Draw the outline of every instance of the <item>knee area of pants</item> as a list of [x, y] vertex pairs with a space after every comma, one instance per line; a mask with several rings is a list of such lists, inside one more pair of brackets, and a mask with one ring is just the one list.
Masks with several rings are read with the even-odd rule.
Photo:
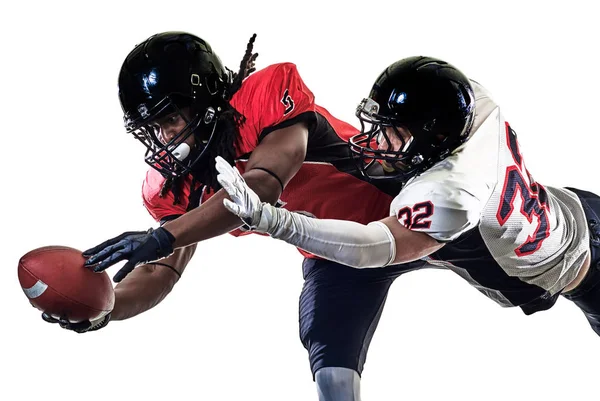
[[319, 401], [360, 401], [360, 379], [358, 373], [352, 369], [344, 368], [320, 368], [315, 375], [319, 396]]
[[320, 386], [321, 384], [329, 386], [343, 386], [352, 385], [355, 380], [358, 379], [358, 374], [353, 370], [346, 368], [330, 367], [326, 367], [318, 370], [315, 375], [315, 380]]

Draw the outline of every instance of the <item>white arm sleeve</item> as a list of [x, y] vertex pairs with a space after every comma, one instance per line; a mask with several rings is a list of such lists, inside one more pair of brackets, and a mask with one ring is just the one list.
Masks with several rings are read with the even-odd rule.
[[366, 225], [350, 221], [312, 218], [280, 208], [276, 208], [269, 204], [263, 204], [262, 218], [259, 227], [273, 237], [282, 240], [323, 258], [356, 268], [366, 268], [386, 266], [394, 261], [396, 248], [394, 238], [388, 227], [380, 222], [373, 222]]

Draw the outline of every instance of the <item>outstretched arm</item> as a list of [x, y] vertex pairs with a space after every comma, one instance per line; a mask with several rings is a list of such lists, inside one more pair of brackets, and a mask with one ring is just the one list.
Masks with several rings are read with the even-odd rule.
[[43, 312], [42, 319], [50, 323], [57, 323], [63, 328], [80, 333], [97, 330], [103, 328], [112, 320], [123, 320], [135, 316], [152, 308], [162, 301], [171, 291], [189, 262], [195, 251], [196, 245], [178, 249], [170, 256], [156, 263], [151, 263], [140, 266], [115, 287], [115, 305], [111, 312], [94, 321], [72, 322], [60, 317], [53, 317]]
[[[304, 123], [298, 123], [291, 126], [274, 131], [267, 136], [252, 153], [247, 164], [244, 178], [248, 186], [253, 189], [262, 201], [273, 204], [277, 201], [283, 189], [281, 185], [286, 185], [300, 168], [305, 157], [308, 133], [307, 128]], [[226, 233], [241, 226], [239, 218], [229, 213], [223, 206], [223, 200], [228, 196], [225, 191], [221, 190], [198, 208], [187, 213], [179, 218], [164, 225], [167, 230], [175, 237], [174, 248], [182, 247]], [[276, 178], [265, 170], [275, 174]]]
[[178, 249], [170, 256], [157, 262], [139, 266], [115, 287], [115, 304], [111, 316], [111, 320], [123, 320], [135, 316], [152, 308], [161, 302], [172, 290], [195, 252], [196, 244], [188, 247]]
[[[220, 191], [210, 199], [195, 209], [155, 230], [151, 229], [146, 232], [126, 232], [84, 252], [84, 256], [89, 257], [85, 265], [99, 272], [122, 260], [128, 260], [115, 276], [114, 281], [119, 282], [138, 266], [172, 255], [174, 249], [187, 246], [228, 232], [240, 226], [240, 221], [225, 210], [222, 202], [226, 197], [225, 191]], [[305, 122], [299, 122], [293, 125], [271, 132], [253, 152], [248, 162], [245, 176], [258, 195], [262, 200], [275, 203], [287, 182], [292, 178], [301, 166], [306, 152], [308, 130]]]
[[[198, 208], [163, 225], [176, 239], [174, 246], [175, 250], [173, 254], [157, 262], [140, 265], [115, 286], [115, 307], [111, 315], [111, 320], [124, 320], [150, 309], [162, 301], [170, 292], [195, 252], [197, 242], [226, 233], [240, 226], [240, 219], [223, 208], [223, 200], [228, 194], [222, 190]], [[305, 157], [307, 137], [307, 131], [304, 124], [298, 124], [273, 132], [267, 136], [255, 150], [249, 160], [244, 178], [247, 183], [264, 202], [275, 203], [281, 193], [282, 188], [278, 180], [263, 170], [267, 169], [281, 178], [283, 186], [287, 184], [300, 167]], [[193, 245], [184, 246], [189, 243]]]
[[217, 168], [220, 173], [218, 177], [220, 183], [230, 196], [232, 201], [224, 199], [225, 207], [249, 225], [258, 231], [270, 234], [273, 238], [277, 238], [324, 258], [357, 268], [380, 267], [392, 264], [411, 262], [428, 255], [441, 248], [443, 244], [424, 233], [409, 230], [402, 225], [394, 215], [379, 221], [365, 225], [350, 221], [312, 218], [262, 203], [256, 194], [246, 185], [236, 169], [225, 163], [223, 159], [217, 159]]

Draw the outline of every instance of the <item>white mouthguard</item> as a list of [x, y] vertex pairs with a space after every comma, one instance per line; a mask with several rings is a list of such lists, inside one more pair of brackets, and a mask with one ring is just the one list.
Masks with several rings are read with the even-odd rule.
[[173, 149], [171, 151], [174, 157], [181, 161], [185, 160], [189, 155], [191, 150], [190, 146], [187, 143], [183, 142]]

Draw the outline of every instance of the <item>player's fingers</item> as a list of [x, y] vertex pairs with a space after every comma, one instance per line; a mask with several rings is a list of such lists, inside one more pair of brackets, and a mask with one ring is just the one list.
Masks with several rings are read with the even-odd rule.
[[232, 166], [223, 159], [222, 159], [219, 164], [220, 171], [227, 179], [229, 181], [233, 183], [238, 179], [241, 178], [239, 172], [235, 166]]
[[242, 195], [239, 190], [236, 186], [226, 182], [224, 186], [222, 187], [225, 189], [232, 201], [236, 203], [241, 205], [242, 203]]
[[84, 266], [91, 266], [112, 258], [110, 257], [115, 253], [121, 251], [128, 245], [129, 241], [124, 240], [113, 245], [107, 247], [101, 250], [97, 253], [89, 257], [84, 264]]
[[226, 162], [222, 159], [217, 161], [216, 167], [220, 174], [216, 177], [219, 181], [219, 176], [221, 181], [229, 183], [230, 187], [234, 185], [238, 179], [235, 173], [237, 170], [236, 168], [231, 166]]
[[125, 232], [116, 237], [110, 239], [94, 247], [82, 252], [83, 257], [89, 257], [94, 255], [106, 248], [121, 241], [124, 238], [128, 236], [133, 234], [137, 234], [139, 232]]
[[128, 258], [131, 254], [130, 252], [124, 252], [121, 250], [114, 252], [111, 256], [104, 259], [97, 265], [93, 267], [93, 271], [97, 273], [101, 272], [105, 270], [109, 267], [123, 260]]
[[246, 193], [249, 189], [246, 184], [237, 167], [233, 167], [227, 163], [224, 159], [217, 157], [217, 169], [220, 173], [217, 177], [218, 181], [232, 199], [238, 204], [242, 204]]
[[223, 174], [219, 174], [217, 177], [218, 182], [220, 183], [223, 188], [233, 200], [237, 203], [241, 200], [242, 196], [239, 185], [229, 177], [228, 177]]
[[240, 206], [233, 202], [227, 199], [223, 199], [223, 201], [224, 207], [232, 213], [240, 217], [244, 217], [241, 209]]
[[67, 329], [71, 329], [71, 323], [66, 316], [61, 316], [58, 322], [61, 328]]
[[224, 169], [221, 173], [221, 178], [224, 182], [228, 183], [229, 187], [232, 187], [235, 181], [235, 177], [233, 174], [230, 166], [227, 166], [228, 169]]
[[114, 243], [112, 239], [110, 239], [100, 244], [86, 250], [82, 252], [82, 255], [87, 258], [88, 257], [93, 255], [97, 253], [101, 250], [113, 244]]
[[83, 333], [87, 331], [91, 327], [91, 323], [89, 320], [85, 320], [80, 322], [70, 324], [69, 329], [70, 329], [78, 333]]
[[224, 178], [229, 181], [232, 182], [234, 181], [235, 177], [234, 171], [235, 167], [233, 167], [221, 157], [219, 156], [218, 156], [216, 161], [216, 165], [215, 165], [217, 170], [223, 177]]
[[244, 182], [246, 181], [239, 181], [236, 185], [239, 191], [240, 197], [242, 197], [243, 198], [245, 203], [248, 203], [249, 199], [259, 199], [257, 194]]
[[232, 187], [231, 183], [224, 174], [220, 174], [218, 175], [217, 176], [217, 180], [219, 183], [228, 194], [231, 195], [233, 191], [233, 187]]
[[45, 312], [43, 312], [41, 316], [43, 320], [49, 323], [58, 323], [58, 320], [52, 317], [52, 316]]
[[232, 173], [237, 181], [241, 181], [245, 186], [245, 181], [244, 179], [237, 168], [238, 167], [233, 167], [232, 169]]
[[221, 173], [225, 172], [230, 166], [221, 156], [217, 156], [216, 159], [215, 166], [218, 172]]
[[135, 265], [130, 259], [118, 272], [117, 272], [113, 278], [114, 282], [118, 283], [122, 280], [134, 269]]
[[97, 253], [101, 250], [113, 244], [112, 240], [108, 240], [98, 245], [88, 249], [82, 252], [82, 255], [87, 258], [88, 257], [93, 255]]

